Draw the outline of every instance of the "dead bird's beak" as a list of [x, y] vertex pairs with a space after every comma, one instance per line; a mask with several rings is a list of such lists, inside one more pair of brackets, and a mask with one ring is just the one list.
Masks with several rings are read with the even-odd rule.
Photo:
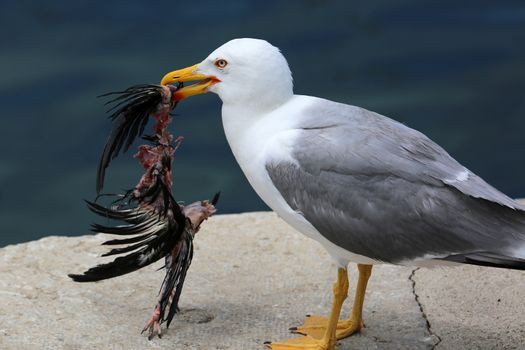
[[175, 92], [173, 98], [176, 100], [181, 100], [190, 96], [207, 92], [209, 87], [214, 84], [220, 82], [220, 80], [213, 76], [209, 76], [202, 74], [196, 73], [198, 69], [198, 65], [194, 65], [189, 67], [167, 73], [161, 80], [161, 85], [167, 85], [175, 83], [180, 83], [194, 81], [198, 81], [198, 82], [181, 88]]

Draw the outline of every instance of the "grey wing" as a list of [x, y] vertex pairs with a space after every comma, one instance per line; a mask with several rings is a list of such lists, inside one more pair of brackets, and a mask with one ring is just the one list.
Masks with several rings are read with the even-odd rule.
[[457, 162], [440, 147], [422, 134], [390, 119], [360, 108], [324, 101], [312, 108], [298, 124], [299, 136], [295, 139], [292, 154], [294, 161], [268, 162], [267, 169], [275, 185], [290, 206], [301, 213], [318, 231], [335, 244], [355, 253], [386, 262], [397, 262], [424, 257], [444, 258], [468, 253], [491, 252], [506, 253], [518, 243], [525, 244], [525, 218], [524, 207], [489, 185]]

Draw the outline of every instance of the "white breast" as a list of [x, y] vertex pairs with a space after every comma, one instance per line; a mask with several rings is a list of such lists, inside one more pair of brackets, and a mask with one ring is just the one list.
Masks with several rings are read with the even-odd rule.
[[275, 161], [284, 160], [295, 162], [291, 155], [291, 150], [295, 137], [300, 131], [294, 128], [301, 111], [311, 103], [307, 96], [294, 96], [288, 103], [273, 111], [259, 115], [254, 115], [252, 111], [248, 111], [223, 105], [222, 116], [225, 134], [236, 159], [252, 187], [265, 203], [290, 225], [300, 232], [320, 242], [334, 258], [340, 266], [346, 266], [349, 261], [369, 264], [377, 262], [366, 257], [354, 254], [339, 247], [330, 242], [315, 229], [302, 215], [291, 208], [274, 185], [266, 170], [265, 166], [270, 159]]

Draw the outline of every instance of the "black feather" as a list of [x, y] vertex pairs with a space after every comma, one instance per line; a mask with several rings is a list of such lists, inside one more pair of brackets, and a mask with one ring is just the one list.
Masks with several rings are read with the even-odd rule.
[[214, 196], [211, 201], [210, 203], [215, 206], [217, 204], [220, 197], [221, 191], [218, 191]]
[[149, 211], [138, 207], [134, 208], [122, 209], [117, 209], [107, 208], [96, 203], [85, 200], [90, 210], [99, 215], [108, 219], [120, 220], [127, 222], [131, 224], [137, 224], [143, 222], [146, 217], [150, 216]]
[[137, 242], [142, 241], [152, 235], [154, 233], [147, 233], [142, 235], [141, 235], [130, 238], [122, 239], [116, 239], [103, 242], [102, 245], [120, 245], [133, 243]]
[[92, 224], [92, 230], [95, 232], [118, 235], [134, 235], [142, 233], [146, 231], [150, 228], [156, 224], [157, 219], [156, 217], [152, 217], [137, 224], [127, 225], [107, 226], [96, 224]]
[[179, 246], [170, 256], [166, 257], [166, 274], [161, 287], [159, 302], [160, 306], [160, 318], [163, 322], [167, 322], [167, 326], [168, 328], [174, 316], [178, 310], [178, 304], [180, 297], [187, 272], [191, 264], [193, 256], [193, 235], [187, 230], [185, 230], [182, 235]]
[[521, 259], [507, 256], [505, 255], [486, 252], [476, 252], [478, 253], [462, 254], [458, 254], [449, 256], [442, 259], [449, 261], [474, 265], [491, 267], [511, 269], [521, 270], [525, 270], [525, 259]]
[[158, 109], [162, 102], [162, 87], [158, 85], [135, 85], [123, 91], [104, 94], [98, 97], [117, 96], [105, 104], [114, 104], [108, 111], [112, 113], [109, 118], [113, 120], [113, 125], [102, 154], [99, 164], [97, 174], [97, 182], [96, 189], [98, 194], [102, 190], [105, 176], [105, 172], [111, 160], [117, 156], [121, 150], [127, 151], [137, 136], [141, 136], [148, 121], [150, 115], [154, 114]]
[[187, 224], [185, 217], [177, 203], [171, 200], [172, 196], [169, 194], [169, 206], [165, 215], [159, 216], [157, 211], [140, 208], [106, 208], [96, 203], [86, 201], [90, 210], [103, 217], [125, 221], [131, 224], [119, 225], [112, 227], [94, 224], [93, 228], [100, 232], [121, 235], [136, 235], [136, 236], [121, 240], [110, 240], [102, 244], [110, 245], [134, 243], [131, 245], [113, 249], [103, 255], [104, 256], [127, 253], [128, 255], [118, 257], [111, 262], [99, 265], [89, 269], [81, 275], [75, 274], [68, 275], [77, 282], [85, 282], [96, 281], [123, 275], [137, 270], [171, 254]]

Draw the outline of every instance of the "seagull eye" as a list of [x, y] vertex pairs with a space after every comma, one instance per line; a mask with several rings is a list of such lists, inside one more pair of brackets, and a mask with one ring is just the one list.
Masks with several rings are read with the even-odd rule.
[[216, 60], [214, 64], [215, 64], [215, 66], [221, 69], [225, 68], [227, 66], [228, 62], [226, 60], [222, 59], [217, 59], [219, 60]]

